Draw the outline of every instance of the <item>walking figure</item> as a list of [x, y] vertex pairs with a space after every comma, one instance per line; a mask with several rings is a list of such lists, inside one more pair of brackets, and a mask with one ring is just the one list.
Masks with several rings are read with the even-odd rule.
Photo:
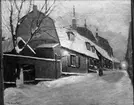
[[99, 64], [98, 75], [101, 76], [103, 75], [103, 68], [101, 63]]

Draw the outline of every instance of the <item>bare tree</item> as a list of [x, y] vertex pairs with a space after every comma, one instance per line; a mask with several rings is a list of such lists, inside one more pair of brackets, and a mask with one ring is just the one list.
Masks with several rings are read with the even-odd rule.
[[[16, 0], [7, 0], [5, 1], [9, 3], [9, 7], [8, 9], [10, 14], [9, 15], [9, 25], [6, 25], [7, 28], [11, 33], [13, 41], [13, 43], [14, 49], [17, 45], [16, 39], [17, 37], [17, 33], [20, 23], [21, 23], [25, 20], [22, 18], [23, 6], [26, 4], [24, 3], [28, 3], [28, 8], [24, 10], [27, 12], [23, 15], [29, 14], [31, 11], [31, 7], [33, 6], [32, 2], [33, 4], [34, 0], [18, 0], [20, 1]], [[43, 4], [40, 10], [39, 9], [40, 13], [40, 15], [39, 13], [37, 20], [36, 18], [37, 23], [36, 21], [36, 27], [33, 28], [32, 25], [33, 27], [32, 23], [34, 22], [31, 22], [30, 35], [31, 35], [29, 39], [27, 41], [23, 48], [20, 50], [23, 50], [31, 40], [36, 33], [38, 33], [40, 29], [40, 26], [43, 20], [49, 16], [55, 7], [55, 5], [54, 5], [56, 1], [57, 0], [51, 0], [51, 4], [49, 4], [50, 0], [46, 0], [42, 1], [43, 3]], [[42, 19], [41, 16], [41, 11], [44, 15], [44, 16]], [[31, 21], [35, 21], [34, 19]]]

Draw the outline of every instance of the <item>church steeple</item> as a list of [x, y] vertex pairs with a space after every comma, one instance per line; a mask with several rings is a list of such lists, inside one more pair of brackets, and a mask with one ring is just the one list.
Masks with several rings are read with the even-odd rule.
[[72, 24], [72, 28], [75, 29], [77, 28], [76, 22], [75, 11], [75, 7], [73, 5], [73, 13]]

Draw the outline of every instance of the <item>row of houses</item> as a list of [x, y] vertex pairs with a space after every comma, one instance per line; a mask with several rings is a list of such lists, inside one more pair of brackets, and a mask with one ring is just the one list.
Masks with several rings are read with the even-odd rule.
[[[113, 68], [113, 58], [109, 55], [107, 51], [88, 38], [82, 35], [78, 32], [77, 27], [75, 16], [75, 14], [72, 20], [72, 27], [62, 27], [59, 23], [54, 21], [53, 19], [49, 17], [45, 17], [45, 16], [42, 12], [38, 11], [37, 6], [33, 5], [33, 11], [26, 15], [27, 16], [22, 17], [20, 24], [18, 28], [17, 37], [17, 46], [13, 49], [11, 49], [11, 46], [9, 51], [3, 50], [5, 51], [4, 56], [4, 77], [5, 81], [9, 81], [10, 82], [15, 81], [15, 77], [19, 76], [20, 70], [23, 69], [25, 80], [33, 80], [52, 79], [59, 78], [63, 72], [82, 73], [87, 73], [94, 70], [98, 70], [100, 66], [105, 69], [111, 69]], [[40, 26], [40, 29], [38, 33], [32, 37], [31, 41], [24, 47], [26, 43], [32, 35], [30, 33], [31, 27], [33, 31], [36, 27], [39, 15], [43, 20]], [[118, 59], [114, 62], [119, 63]], [[14, 53], [14, 50], [17, 52], [18, 53]], [[11, 43], [10, 46], [12, 45]]]

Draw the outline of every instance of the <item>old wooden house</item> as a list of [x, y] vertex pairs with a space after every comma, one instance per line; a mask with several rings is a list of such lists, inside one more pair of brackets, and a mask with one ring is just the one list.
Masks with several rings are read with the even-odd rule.
[[95, 63], [98, 59], [99, 60], [97, 55], [96, 52], [95, 47], [90, 44], [91, 42], [91, 41], [87, 39], [88, 40], [85, 40], [86, 38], [80, 35], [76, 30], [72, 29], [63, 28], [59, 28], [58, 30], [57, 28], [57, 32], [60, 40], [61, 50], [61, 54], [62, 70], [64, 72], [72, 72], [87, 73], [89, 69], [95, 69]]

